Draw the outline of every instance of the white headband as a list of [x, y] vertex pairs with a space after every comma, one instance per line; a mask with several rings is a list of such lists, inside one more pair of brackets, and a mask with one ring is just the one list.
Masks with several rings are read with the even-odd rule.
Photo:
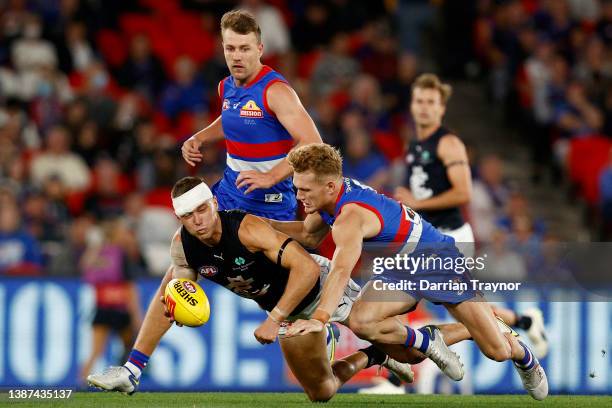
[[179, 196], [172, 199], [175, 214], [180, 217], [193, 211], [205, 202], [213, 198], [213, 195], [210, 189], [205, 183], [201, 183]]

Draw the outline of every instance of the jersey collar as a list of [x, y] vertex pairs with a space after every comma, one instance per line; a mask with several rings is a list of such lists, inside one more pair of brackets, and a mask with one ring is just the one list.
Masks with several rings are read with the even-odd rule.
[[[248, 88], [252, 86], [264, 77], [264, 76], [273, 71], [272, 68], [264, 64], [256, 76], [250, 81], [241, 88]], [[235, 85], [235, 80], [234, 83]]]

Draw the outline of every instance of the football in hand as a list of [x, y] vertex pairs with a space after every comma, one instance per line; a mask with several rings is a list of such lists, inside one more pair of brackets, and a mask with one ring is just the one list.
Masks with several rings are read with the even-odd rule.
[[203, 325], [208, 321], [210, 314], [210, 308], [208, 299], [204, 291], [196, 282], [189, 279], [181, 278], [170, 280], [165, 289], [164, 299], [168, 313], [176, 322], [186, 326], [195, 327]]

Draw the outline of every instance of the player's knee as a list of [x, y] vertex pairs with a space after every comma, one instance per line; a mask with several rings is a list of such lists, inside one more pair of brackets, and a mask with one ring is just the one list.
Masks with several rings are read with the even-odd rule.
[[489, 346], [484, 349], [483, 352], [487, 357], [495, 361], [499, 362], [508, 361], [511, 357], [511, 349], [510, 345], [505, 342], [501, 342], [498, 344]]
[[362, 339], [366, 340], [373, 341], [375, 336], [374, 323], [372, 320], [367, 318], [363, 316], [355, 316], [350, 319], [349, 323], [349, 327], [353, 333]]
[[315, 387], [306, 390], [307, 395], [311, 402], [326, 402], [330, 400], [334, 396], [336, 392], [336, 387], [330, 381], [326, 381], [319, 384]]

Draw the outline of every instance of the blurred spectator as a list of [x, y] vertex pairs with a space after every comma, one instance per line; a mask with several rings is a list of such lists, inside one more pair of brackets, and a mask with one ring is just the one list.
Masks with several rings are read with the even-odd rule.
[[398, 52], [397, 39], [392, 35], [391, 28], [384, 19], [367, 23], [361, 30], [362, 44], [356, 52], [356, 57], [360, 62], [363, 71], [375, 77], [380, 83], [384, 84], [392, 80], [397, 77], [398, 57]]
[[577, 20], [582, 20], [592, 22], [596, 21], [600, 13], [600, 1], [596, 0], [567, 0], [570, 11], [573, 18]]
[[399, 3], [397, 16], [401, 46], [403, 50], [414, 53], [418, 53], [421, 49], [423, 45], [423, 40], [422, 32], [428, 25], [432, 24], [435, 13], [428, 0], [400, 0]]
[[27, 165], [21, 157], [17, 156], [8, 159], [8, 160], [0, 170], [0, 189], [8, 189], [16, 197], [20, 197], [28, 190], [28, 184]]
[[84, 70], [84, 84], [81, 93], [87, 106], [87, 112], [90, 118], [102, 129], [109, 127], [113, 120], [117, 107], [116, 103], [111, 96], [111, 90], [112, 86], [110, 76], [103, 63], [99, 62], [93, 62]]
[[526, 197], [521, 193], [516, 191], [511, 194], [509, 198], [505, 203], [505, 210], [503, 215], [497, 221], [499, 226], [510, 232], [517, 232], [521, 241], [525, 240], [532, 235], [539, 237], [543, 237], [546, 231], [546, 226], [543, 220], [538, 218], [534, 219], [531, 214], [531, 209]]
[[399, 113], [407, 111], [411, 97], [411, 86], [418, 74], [418, 60], [415, 54], [406, 53], [401, 55], [397, 61], [397, 77], [381, 84], [381, 88], [385, 100], [384, 105], [391, 113]]
[[84, 203], [85, 211], [99, 220], [105, 220], [117, 218], [123, 213], [123, 202], [124, 198], [121, 183], [121, 176], [120, 169], [115, 161], [107, 157], [100, 157], [97, 161], [94, 170], [94, 186], [92, 190], [88, 195]]
[[296, 16], [296, 20], [291, 30], [292, 36], [292, 40], [295, 50], [302, 53], [307, 53], [314, 50], [317, 50], [328, 44], [335, 30], [335, 25], [330, 20], [330, 10], [327, 4], [323, 0], [307, 1], [304, 12]]
[[140, 325], [142, 318], [140, 310], [140, 299], [130, 269], [127, 265], [128, 255], [125, 245], [125, 238], [130, 234], [119, 220], [105, 222], [100, 227], [94, 226], [87, 231], [86, 244], [85, 250], [79, 261], [84, 281], [94, 286], [96, 293], [96, 312], [93, 323], [92, 351], [81, 372], [83, 378], [90, 373], [93, 366], [98, 357], [102, 354], [111, 333], [116, 332], [120, 336], [125, 350], [129, 350]]
[[189, 56], [182, 56], [177, 59], [174, 65], [174, 80], [167, 85], [162, 94], [161, 99], [161, 108], [166, 115], [173, 120], [177, 118], [180, 113], [185, 112], [197, 112], [205, 110], [208, 105], [206, 98], [206, 89], [202, 81], [196, 75], [195, 63]]
[[64, 34], [55, 45], [57, 50], [59, 61], [59, 67], [65, 74], [69, 74], [75, 71], [82, 71], [88, 67], [94, 60], [95, 56], [94, 51], [87, 37], [87, 27], [84, 21], [77, 20], [68, 22]]
[[63, 225], [55, 219], [50, 211], [50, 207], [48, 197], [41, 191], [35, 191], [27, 195], [22, 205], [23, 223], [25, 229], [43, 246], [45, 242], [52, 241], [58, 242], [62, 240], [65, 233]]
[[496, 228], [498, 218], [501, 216], [504, 207], [510, 196], [510, 189], [504, 177], [503, 170], [503, 163], [499, 157], [495, 155], [489, 155], [482, 159], [478, 170], [479, 178], [473, 181], [473, 185], [472, 198], [469, 205], [471, 223], [477, 240], [487, 242], [491, 242]]
[[542, 2], [541, 7], [534, 17], [535, 24], [537, 29], [546, 33], [560, 46], [563, 51], [568, 49], [570, 32], [576, 23], [573, 19], [570, 13], [570, 8], [567, 0], [548, 0]]
[[252, 12], [261, 28], [262, 43], [264, 44], [264, 59], [273, 56], [279, 56], [287, 53], [291, 45], [288, 29], [282, 15], [277, 8], [265, 3], [263, 0], [243, 0], [239, 8], [244, 8]]
[[54, 176], [58, 177], [67, 188], [72, 191], [83, 190], [88, 187], [90, 180], [90, 171], [85, 162], [82, 158], [69, 150], [70, 143], [69, 136], [66, 129], [60, 126], [55, 126], [47, 132], [45, 143], [46, 149], [32, 159], [30, 176], [33, 184], [39, 187], [43, 185], [47, 178]]
[[44, 67], [50, 67], [55, 68], [57, 65], [57, 54], [53, 44], [48, 41], [41, 38], [43, 29], [42, 22], [39, 16], [30, 13], [25, 20], [22, 33], [23, 37], [15, 41], [12, 48], [12, 62], [15, 69], [22, 72], [32, 71]]
[[[10, 99], [6, 101], [5, 112], [4, 110], [5, 116], [4, 124], [0, 123], [0, 127], [5, 127], [5, 129], [15, 134], [11, 138], [18, 142], [20, 146], [26, 149], [35, 149], [40, 148], [41, 143], [39, 131], [37, 125], [28, 114], [25, 110], [23, 104], [16, 99]], [[2, 112], [0, 109], [0, 116]]]
[[579, 82], [574, 81], [569, 84], [566, 90], [564, 99], [558, 102], [555, 107], [554, 118], [554, 123], [564, 137], [556, 141], [554, 147], [558, 162], [564, 164], [566, 161], [567, 153], [569, 148], [568, 139], [573, 137], [597, 134], [603, 125], [603, 117], [602, 113], [587, 97], [584, 86]]
[[607, 50], [606, 50], [603, 42], [598, 37], [592, 37], [587, 43], [583, 58], [577, 63], [574, 69], [574, 77], [584, 85], [587, 94], [596, 104], [602, 104], [604, 100], [606, 91], [612, 84], [612, 61], [606, 57]]
[[612, 46], [612, 0], [602, 0], [601, 18], [597, 24], [596, 28], [596, 32], [598, 36], [602, 39], [607, 47]]
[[39, 71], [39, 77], [37, 82], [35, 91], [31, 98], [31, 116], [40, 131], [45, 132], [51, 127], [60, 123], [64, 104], [73, 98], [73, 94], [67, 79], [58, 70], [50, 68], [41, 68]]
[[21, 217], [19, 209], [16, 202], [7, 201], [0, 203], [0, 274], [23, 275], [40, 274], [43, 262], [40, 247], [34, 236], [21, 228]]
[[343, 172], [347, 177], [354, 178], [368, 185], [378, 191], [383, 192], [388, 183], [389, 179], [388, 169], [389, 165], [386, 159], [371, 146], [370, 138], [363, 125], [359, 114], [355, 112], [348, 112], [343, 117], [343, 129], [346, 135], [345, 156], [343, 162]]
[[161, 61], [151, 52], [151, 46], [148, 37], [143, 34], [137, 34], [131, 40], [129, 54], [128, 58], [118, 71], [117, 76], [118, 83], [122, 86], [133, 90], [140, 93], [151, 101], [155, 101], [159, 93], [165, 80], [165, 75]]
[[166, 271], [171, 261], [170, 254], [168, 250], [168, 238], [174, 234], [180, 225], [172, 210], [164, 207], [147, 205], [143, 194], [134, 193], [126, 197], [125, 206], [125, 213], [124, 220], [132, 231], [136, 233], [142, 254], [148, 268], [150, 274], [154, 276], [162, 276]]
[[142, 120], [136, 126], [133, 134], [125, 138], [121, 143], [118, 150], [118, 160], [125, 172], [134, 173], [137, 188], [141, 191], [146, 191], [153, 188], [155, 181], [153, 157], [158, 144], [160, 136], [153, 122], [149, 120]]
[[319, 98], [316, 103], [313, 110], [310, 112], [312, 117], [315, 122], [323, 141], [324, 142], [333, 145], [340, 145], [342, 136], [339, 132], [338, 125], [338, 113], [336, 108], [328, 98]]
[[100, 146], [98, 131], [98, 127], [95, 122], [89, 121], [83, 125], [78, 133], [77, 133], [74, 145], [74, 150], [79, 156], [85, 160], [86, 164], [91, 168], [94, 164], [96, 158], [100, 152], [99, 150]]
[[314, 97], [328, 95], [337, 90], [343, 90], [348, 86], [350, 79], [356, 76], [359, 71], [359, 65], [355, 59], [350, 55], [349, 42], [349, 36], [345, 33], [339, 32], [332, 37], [331, 42], [327, 49], [317, 63], [312, 76], [311, 85]]
[[524, 261], [521, 256], [510, 247], [508, 233], [498, 228], [491, 231], [489, 244], [484, 246], [480, 252], [482, 257], [486, 255], [485, 269], [478, 272], [473, 271], [478, 279], [505, 282], [525, 282], [527, 275], [527, 269]]

